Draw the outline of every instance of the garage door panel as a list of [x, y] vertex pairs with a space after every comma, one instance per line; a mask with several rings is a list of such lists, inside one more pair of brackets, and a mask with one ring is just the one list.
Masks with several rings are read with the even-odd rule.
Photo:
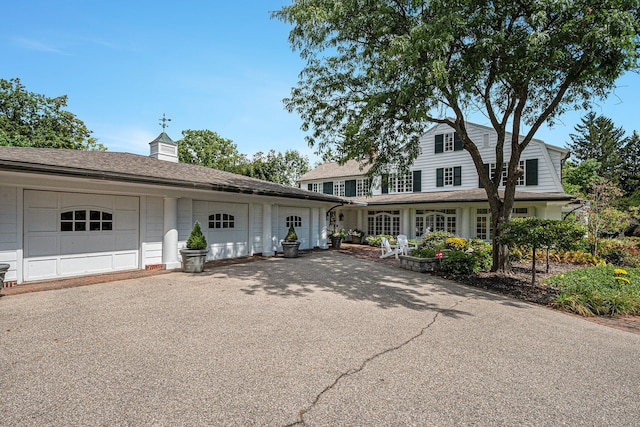
[[[209, 246], [208, 260], [231, 258], [248, 255], [248, 243], [249, 239], [248, 234], [248, 205], [236, 203], [225, 203], [194, 201], [194, 220], [199, 221], [201, 225]], [[216, 222], [215, 217], [211, 222], [208, 216], [217, 214], [226, 215], [233, 215], [233, 228], [216, 228]], [[218, 223], [223, 227], [229, 226], [229, 218], [226, 216], [226, 220], [220, 219]], [[208, 227], [212, 222], [213, 228]]]
[[[284, 238], [288, 232], [288, 228], [286, 225], [287, 218], [296, 216], [301, 218], [301, 225], [294, 227], [300, 243], [300, 249], [309, 249], [310, 247], [309, 237], [310, 231], [310, 211], [308, 208], [288, 207], [280, 207], [279, 211], [278, 220], [279, 240]], [[280, 242], [278, 242], [279, 250], [282, 250]]]
[[124, 232], [118, 232], [115, 236], [115, 250], [119, 251], [126, 250], [133, 250], [137, 249], [138, 241], [137, 234], [135, 234]]
[[58, 209], [58, 193], [52, 192], [43, 192], [25, 191], [24, 200], [25, 208], [47, 208]]
[[51, 272], [57, 273], [57, 258], [48, 258], [44, 259], [29, 259], [25, 260], [25, 276], [30, 280], [35, 280], [53, 277]]
[[130, 230], [137, 230], [138, 212], [122, 211], [118, 211], [114, 218], [114, 224], [115, 230], [119, 231]]
[[[139, 201], [138, 197], [91, 194], [81, 194], [25, 190], [25, 255], [24, 260], [25, 280], [33, 280], [138, 268], [139, 252]], [[61, 213], [69, 210], [78, 211], [88, 211], [81, 217], [73, 216], [73, 220], [65, 219], [65, 225], [73, 224], [73, 231], [61, 231]], [[91, 214], [92, 209], [110, 213], [111, 217], [102, 216], [98, 221]], [[78, 222], [82, 223], [84, 231], [76, 227]], [[98, 222], [98, 229], [93, 229]], [[53, 205], [57, 209], [50, 209]]]
[[26, 243], [29, 248], [29, 256], [41, 256], [56, 255], [59, 250], [58, 236], [56, 234], [38, 235], [33, 235], [33, 234], [28, 237], [28, 241]]
[[85, 253], [108, 252], [115, 250], [114, 236], [113, 234], [101, 235], [93, 235], [85, 234], [79, 235], [75, 233], [71, 235], [62, 236], [60, 240], [60, 255]]
[[53, 210], [47, 209], [38, 209], [36, 210], [30, 210], [25, 213], [25, 229], [29, 232], [58, 232], [59, 212], [57, 209]]
[[96, 254], [94, 255], [84, 255], [81, 257], [65, 257], [60, 260], [60, 274], [64, 276], [72, 275], [80, 271], [87, 273], [102, 272], [112, 270], [112, 254]]
[[138, 211], [139, 201], [137, 197], [119, 196], [115, 198], [115, 209], [125, 211], [123, 210]]

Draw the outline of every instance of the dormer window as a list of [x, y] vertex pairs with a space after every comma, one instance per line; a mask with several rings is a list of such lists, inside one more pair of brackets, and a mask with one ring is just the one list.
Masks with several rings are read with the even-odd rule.
[[462, 142], [458, 136], [456, 132], [449, 132], [435, 135], [435, 153], [439, 153], [457, 151], [463, 150], [463, 146]]

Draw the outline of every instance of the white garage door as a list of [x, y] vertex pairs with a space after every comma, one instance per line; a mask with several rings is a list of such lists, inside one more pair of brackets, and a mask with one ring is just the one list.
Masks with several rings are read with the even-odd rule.
[[249, 208], [247, 204], [194, 201], [194, 220], [199, 222], [209, 245], [208, 260], [232, 258], [249, 255], [249, 239], [248, 214]]
[[24, 194], [24, 240], [25, 244], [24, 267], [25, 280], [36, 280], [132, 269], [138, 269], [139, 249], [139, 199], [136, 197], [54, 192], [27, 190]]
[[[290, 207], [280, 207], [278, 217], [278, 236], [280, 236], [280, 242], [286, 236], [289, 224], [293, 224], [299, 241], [301, 242], [300, 249], [310, 249], [310, 243], [309, 239], [310, 233], [310, 211], [308, 208]], [[282, 249], [279, 241], [278, 246], [280, 252]]]

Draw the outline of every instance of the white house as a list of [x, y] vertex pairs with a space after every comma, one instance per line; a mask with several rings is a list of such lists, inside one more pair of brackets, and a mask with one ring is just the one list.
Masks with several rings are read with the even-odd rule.
[[280, 242], [285, 236], [289, 225], [294, 224], [303, 249], [318, 247], [326, 248], [326, 212], [346, 200], [337, 196], [312, 192], [194, 165], [177, 163], [177, 145], [164, 132], [151, 143], [151, 157], [123, 153], [10, 147], [0, 147], [0, 262], [11, 266], [5, 278], [5, 287], [39, 280], [135, 269], [176, 268], [180, 266], [179, 249], [183, 247], [196, 220], [200, 222], [210, 247], [208, 260], [260, 254], [269, 256], [281, 250]]
[[[447, 125], [439, 124], [427, 131], [420, 139], [420, 153], [407, 174], [390, 174], [387, 180], [381, 177], [367, 178], [367, 168], [362, 169], [356, 161], [350, 161], [343, 165], [328, 163], [321, 165], [300, 178], [300, 187], [315, 192], [345, 197], [360, 204], [346, 205], [331, 211], [330, 227], [361, 230], [370, 235], [382, 234], [420, 236], [427, 230], [434, 231], [445, 230], [466, 238], [491, 239], [490, 211], [487, 198], [470, 155], [464, 150], [454, 130]], [[564, 206], [574, 198], [564, 193], [561, 182], [562, 163], [568, 157], [568, 150], [546, 144], [534, 138], [523, 152], [519, 167], [524, 171], [516, 190], [514, 216], [536, 216], [542, 218], [559, 219]], [[468, 123], [467, 129], [470, 137], [477, 142], [486, 167], [492, 172], [495, 167], [495, 149], [497, 135], [492, 128]], [[510, 145], [505, 145], [505, 160], [510, 157]], [[506, 166], [503, 173], [506, 179]]]

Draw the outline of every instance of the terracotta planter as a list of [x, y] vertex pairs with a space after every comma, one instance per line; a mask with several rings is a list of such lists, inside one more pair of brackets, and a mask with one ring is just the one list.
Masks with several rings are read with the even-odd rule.
[[300, 243], [299, 241], [291, 242], [282, 241], [281, 244], [283, 248], [283, 254], [285, 258], [293, 258], [298, 257], [299, 253], [299, 249]]
[[204, 269], [208, 249], [198, 250], [200, 249], [181, 249], [180, 252], [183, 262], [183, 271], [189, 273], [201, 273]]

